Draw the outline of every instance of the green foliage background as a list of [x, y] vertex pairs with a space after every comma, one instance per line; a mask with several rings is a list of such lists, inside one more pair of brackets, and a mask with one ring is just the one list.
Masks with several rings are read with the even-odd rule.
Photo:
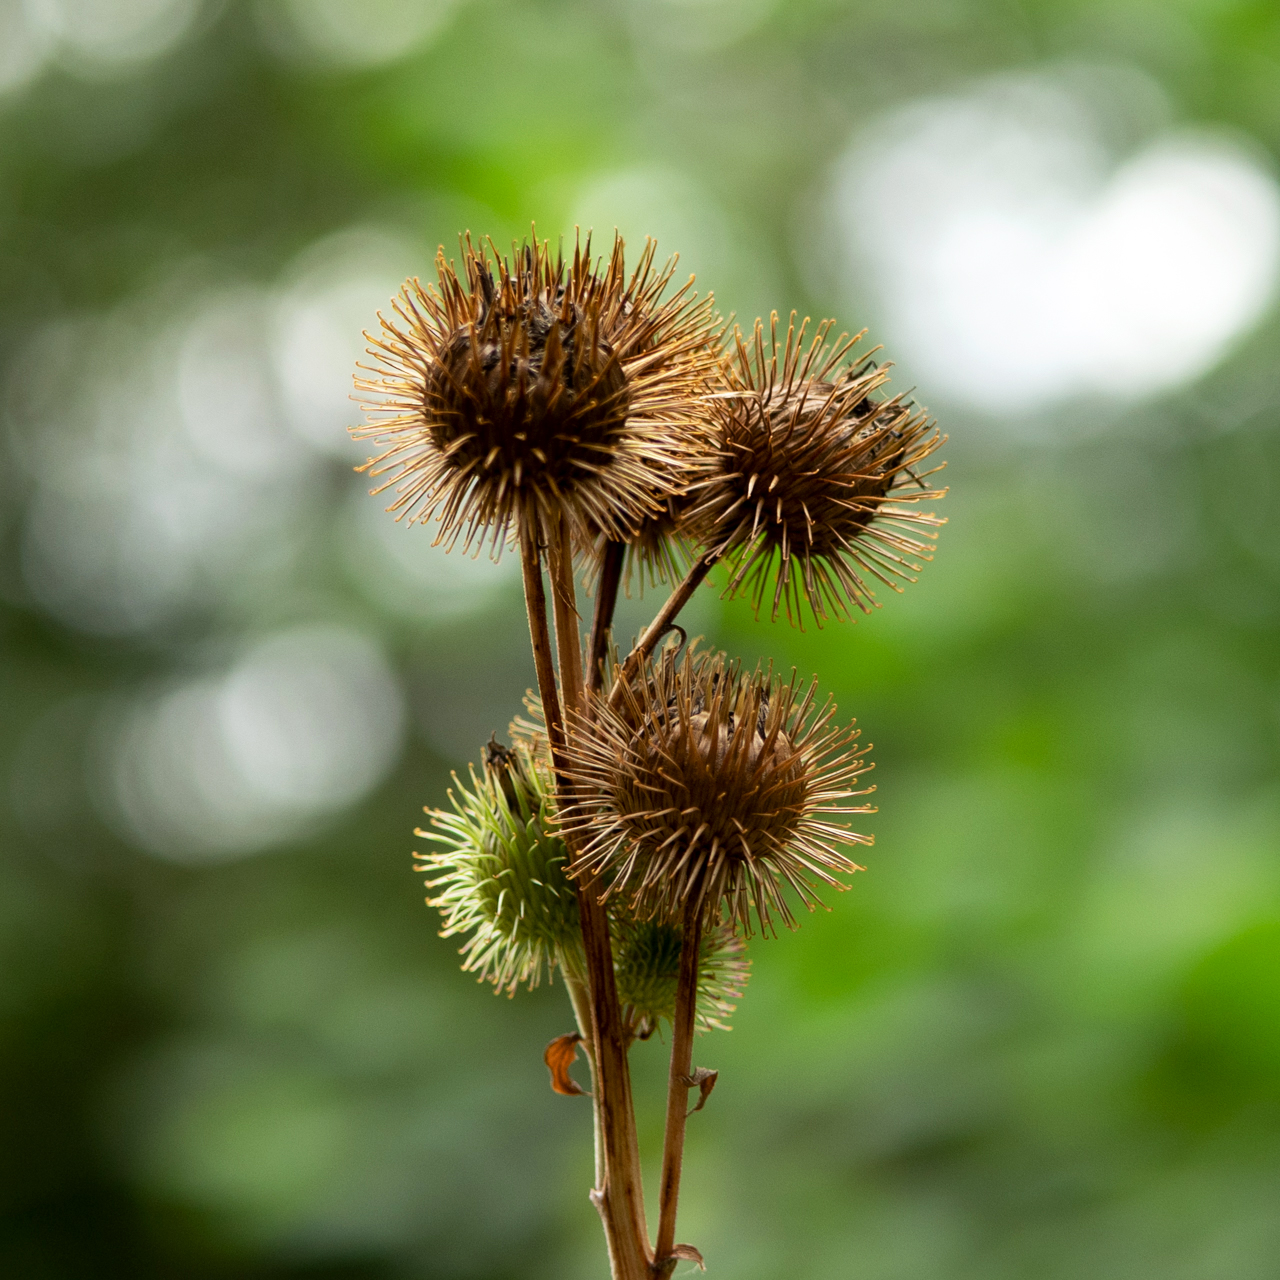
[[[418, 273], [460, 232], [571, 234], [577, 192], [598, 175], [654, 167], [695, 179], [725, 213], [704, 283], [748, 318], [769, 305], [877, 325], [797, 266], [797, 207], [861, 124], [906, 99], [1065, 59], [1133, 64], [1160, 83], [1180, 122], [1228, 127], [1280, 152], [1280, 10], [1262, 0], [919, 0], [782, 3], [728, 42], [674, 43], [667, 0], [474, 0], [404, 58], [366, 70], [301, 56], [279, 33], [286, 4], [205, 4], [182, 40], [157, 58], [102, 74], [55, 50], [41, 72], [0, 99], [0, 344], [5, 390], [0, 552], [0, 1270], [15, 1277], [525, 1278], [603, 1275], [600, 1227], [589, 1205], [590, 1108], [548, 1091], [541, 1048], [572, 1023], [559, 986], [498, 1000], [464, 976], [410, 872], [411, 829], [533, 681], [518, 593], [508, 576], [473, 609], [440, 617], [371, 588], [353, 528], [350, 459], [328, 457], [303, 504], [241, 549], [226, 590], [197, 592], [164, 623], [104, 635], [46, 607], [27, 553], [33, 449], [79, 449], [76, 435], [31, 439], [31, 425], [59, 418], [58, 382], [31, 391], [32, 336], [70, 324], [71, 370], [94, 358], [109, 370], [204, 291], [274, 288], [313, 241], [354, 225], [390, 226], [416, 246]], [[866, 875], [796, 935], [752, 946], [753, 976], [730, 1033], [700, 1040], [696, 1060], [721, 1070], [715, 1097], [691, 1125], [680, 1238], [697, 1243], [715, 1277], [883, 1280], [1242, 1280], [1273, 1275], [1280, 1252], [1280, 572], [1280, 332], [1272, 318], [1191, 388], [1115, 411], [1073, 408], [1036, 435], [1006, 431], [919, 388], [950, 433], [948, 527], [920, 583], [859, 624], [799, 633], [706, 595], [696, 626], [729, 652], [817, 672], [874, 743], [880, 811]], [[177, 861], [146, 852], [104, 803], [103, 725], [123, 698], [217, 662], [245, 636], [316, 619], [355, 625], [380, 637], [407, 692], [411, 724], [399, 762], [373, 794], [326, 823], [252, 857]], [[635, 1050], [643, 1142], [658, 1152], [664, 1048], [656, 1039]], [[76, 336], [84, 318], [113, 317], [119, 345], [93, 357]]]

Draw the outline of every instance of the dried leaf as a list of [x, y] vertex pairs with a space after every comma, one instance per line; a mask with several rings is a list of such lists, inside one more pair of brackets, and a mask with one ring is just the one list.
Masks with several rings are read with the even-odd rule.
[[704, 1107], [718, 1079], [718, 1070], [703, 1068], [696, 1068], [692, 1076], [682, 1077], [682, 1081], [690, 1087], [698, 1086], [701, 1096], [696, 1104], [686, 1115], [691, 1115]]
[[676, 1244], [668, 1257], [696, 1262], [702, 1272], [706, 1270], [703, 1258], [699, 1250], [690, 1244]]
[[578, 1045], [582, 1040], [582, 1036], [575, 1032], [560, 1036], [550, 1042], [544, 1054], [544, 1061], [551, 1073], [551, 1086], [554, 1092], [561, 1095], [570, 1096], [587, 1094], [569, 1074], [569, 1068], [576, 1058]]

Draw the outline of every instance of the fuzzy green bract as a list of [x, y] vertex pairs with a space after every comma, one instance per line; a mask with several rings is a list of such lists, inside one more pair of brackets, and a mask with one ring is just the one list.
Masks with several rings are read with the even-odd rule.
[[582, 946], [575, 888], [564, 871], [569, 858], [565, 844], [551, 829], [550, 783], [528, 753], [519, 747], [486, 765], [483, 777], [470, 770], [470, 790], [454, 775], [456, 787], [448, 792], [453, 811], [428, 810], [433, 829], [416, 833], [440, 846], [440, 851], [420, 856], [421, 868], [444, 873], [427, 882], [429, 888], [442, 890], [427, 902], [444, 915], [443, 937], [471, 934], [461, 950], [463, 966], [510, 996], [521, 982], [533, 987], [567, 954], [577, 956]]

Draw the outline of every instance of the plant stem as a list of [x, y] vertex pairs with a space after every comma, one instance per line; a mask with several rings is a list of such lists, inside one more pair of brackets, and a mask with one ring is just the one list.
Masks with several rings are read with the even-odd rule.
[[660, 1218], [654, 1258], [654, 1274], [663, 1280], [671, 1274], [677, 1260], [669, 1256], [675, 1244], [675, 1230], [690, 1086], [701, 939], [702, 906], [700, 896], [691, 896], [686, 903], [682, 932], [682, 943], [674, 1019], [660, 1193]]
[[659, 612], [647, 628], [627, 658], [611, 692], [610, 703], [615, 706], [626, 683], [644, 661], [649, 657], [680, 611], [689, 600], [719, 558], [719, 550], [707, 550], [702, 553], [691, 567], [683, 580], [675, 587]]
[[603, 668], [627, 551], [627, 544], [619, 541], [606, 541], [603, 549], [592, 626], [587, 646], [587, 666], [586, 675], [589, 693], [598, 691], [603, 685]]
[[553, 759], [558, 769], [565, 743], [561, 707], [555, 680], [551, 643], [546, 618], [546, 603], [541, 570], [536, 515], [528, 511], [520, 523], [520, 544], [524, 591], [537, 681]]
[[[627, 1040], [619, 1006], [607, 917], [594, 882], [577, 886], [590, 1000], [590, 1024], [594, 1077], [593, 1102], [603, 1161], [597, 1164], [597, 1184], [592, 1196], [605, 1228], [615, 1280], [652, 1280], [627, 1053]], [[551, 578], [564, 709], [579, 714], [584, 697], [571, 549], [567, 521], [562, 520], [549, 532], [547, 560]], [[545, 672], [549, 676], [550, 643], [535, 544], [531, 569], [528, 549], [524, 555], [531, 632], [534, 636], [535, 660], [540, 643], [546, 654], [546, 662], [536, 663], [541, 687]], [[564, 748], [572, 722], [561, 718], [555, 735], [548, 715], [548, 730], [557, 777], [557, 800], [562, 811], [571, 798], [564, 764]], [[529, 592], [531, 575], [537, 578], [537, 598]], [[564, 716], [560, 702], [556, 701], [557, 716]]]
[[571, 731], [574, 717], [582, 714], [584, 697], [583, 674], [579, 627], [573, 571], [571, 541], [567, 517], [561, 515], [557, 528], [548, 531], [547, 548], [548, 569], [551, 586], [563, 707], [566, 719], [566, 738]]

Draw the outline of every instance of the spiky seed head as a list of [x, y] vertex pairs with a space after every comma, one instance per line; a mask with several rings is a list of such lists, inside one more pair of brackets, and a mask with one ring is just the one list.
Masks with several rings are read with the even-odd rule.
[[785, 891], [789, 888], [809, 910], [818, 904], [817, 885], [843, 888], [835, 874], [859, 869], [839, 849], [840, 844], [871, 842], [836, 820], [847, 814], [871, 812], [867, 805], [850, 806], [857, 779], [869, 768], [854, 729], [834, 726], [834, 705], [815, 707], [816, 683], [806, 691], [758, 669], [749, 675], [722, 655], [666, 650], [625, 685], [613, 705], [603, 695], [571, 726], [569, 754], [570, 803], [565, 810], [562, 828], [578, 842], [579, 854], [569, 869], [577, 878], [600, 876], [608, 898], [617, 895], [641, 918], [679, 921], [689, 900], [701, 903], [708, 925], [726, 919], [741, 932], [773, 931], [775, 916], [791, 927], [796, 920]]
[[365, 467], [382, 481], [376, 492], [395, 489], [390, 509], [410, 521], [438, 520], [437, 542], [479, 547], [487, 535], [495, 555], [521, 522], [540, 518], [550, 528], [566, 513], [572, 526], [622, 536], [660, 506], [684, 450], [687, 421], [696, 414], [717, 364], [710, 299], [699, 304], [687, 285], [667, 295], [676, 260], [657, 270], [651, 240], [628, 277], [620, 237], [606, 262], [592, 260], [589, 235], [567, 262], [536, 237], [503, 258], [466, 238], [462, 244], [462, 275], [438, 253], [438, 286], [408, 280], [376, 334], [367, 334], [374, 363], [356, 375], [369, 422], [352, 433], [384, 448]]
[[[633, 1035], [646, 1040], [661, 1020], [673, 1019], [679, 974], [682, 926], [657, 919], [640, 919], [615, 901], [610, 916], [618, 994], [626, 1023]], [[733, 1012], [749, 978], [750, 962], [745, 955], [745, 943], [725, 925], [702, 932], [695, 1021], [698, 1030], [730, 1029], [726, 1020]]]
[[440, 847], [437, 852], [416, 856], [419, 870], [437, 873], [426, 884], [438, 892], [426, 901], [445, 917], [441, 936], [469, 935], [460, 952], [465, 958], [463, 966], [510, 996], [521, 982], [533, 988], [556, 963], [568, 959], [573, 963], [582, 948], [576, 890], [565, 871], [570, 857], [562, 838], [553, 830], [552, 787], [543, 765], [520, 745], [510, 750], [493, 738], [487, 748], [482, 776], [471, 770], [469, 788], [457, 780], [449, 795], [452, 811], [427, 809], [432, 829], [415, 832]]
[[797, 328], [794, 312], [784, 340], [779, 341], [777, 313], [772, 314], [768, 343], [759, 320], [749, 341], [737, 330], [725, 370], [726, 388], [713, 402], [715, 449], [696, 490], [690, 524], [703, 544], [723, 550], [731, 564], [726, 596], [745, 588], [759, 613], [772, 584], [771, 618], [784, 609], [791, 622], [802, 622], [805, 602], [819, 627], [828, 616], [848, 617], [850, 605], [868, 613], [875, 603], [873, 579], [895, 590], [914, 578], [931, 554], [939, 518], [919, 510], [917, 503], [942, 497], [945, 491], [927, 486], [925, 464], [942, 441], [928, 416], [900, 394], [885, 399], [877, 394], [888, 380], [888, 365], [850, 356], [858, 337], [827, 341], [834, 322], [822, 322], [806, 346], [807, 319]]

